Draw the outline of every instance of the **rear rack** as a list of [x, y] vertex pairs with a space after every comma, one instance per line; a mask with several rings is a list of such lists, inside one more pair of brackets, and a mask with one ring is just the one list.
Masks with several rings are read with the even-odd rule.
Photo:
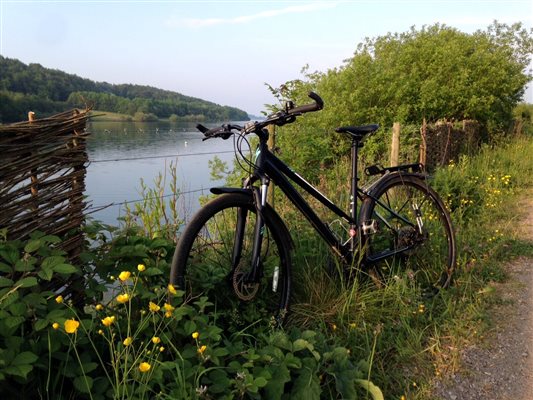
[[378, 164], [372, 165], [364, 169], [364, 171], [367, 176], [382, 175], [388, 172], [389, 173], [400, 171], [404, 171], [416, 173], [422, 173], [425, 169], [423, 164], [419, 163], [415, 163], [411, 164], [408, 164], [396, 166], [388, 167], [383, 167]]

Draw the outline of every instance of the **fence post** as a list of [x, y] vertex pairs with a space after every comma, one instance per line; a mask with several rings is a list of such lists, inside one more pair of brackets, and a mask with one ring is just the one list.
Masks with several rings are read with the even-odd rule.
[[391, 147], [390, 164], [392, 166], [398, 166], [399, 162], [399, 156], [400, 138], [400, 134], [401, 130], [400, 123], [396, 122], [393, 124], [392, 141]]
[[422, 142], [421, 140], [420, 148], [419, 163], [423, 165], [424, 167], [426, 166], [427, 158], [427, 125], [426, 120], [424, 117], [423, 122], [421, 129], [421, 136]]
[[[38, 182], [37, 169], [31, 169], [30, 174], [31, 172], [30, 178], [31, 182], [30, 189], [33, 200], [33, 204], [32, 207], [34, 211], [38, 211], [38, 204], [37, 200], [38, 192]], [[29, 111], [28, 114], [28, 120], [30, 124], [35, 120], [35, 114], [33, 111]], [[32, 155], [36, 153], [31, 152], [33, 153]]]
[[[275, 138], [276, 134], [275, 125], [269, 125], [267, 129], [269, 134], [267, 144], [270, 151], [274, 151], [275, 147]], [[275, 183], [271, 182], [270, 183], [267, 195], [267, 200], [270, 205], [274, 208], [275, 195], [274, 188], [274, 184]]]

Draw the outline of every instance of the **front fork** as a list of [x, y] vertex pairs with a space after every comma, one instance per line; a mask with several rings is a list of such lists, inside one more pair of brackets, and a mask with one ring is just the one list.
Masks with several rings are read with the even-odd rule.
[[[251, 284], [258, 283], [262, 276], [261, 253], [265, 224], [262, 211], [267, 203], [267, 197], [269, 182], [269, 178], [263, 178], [261, 184], [260, 188], [254, 187], [248, 180], [242, 185], [246, 188], [251, 188], [254, 198], [254, 203], [256, 210], [256, 220], [254, 230], [252, 253], [250, 269], [244, 278], [246, 284]], [[232, 258], [233, 274], [236, 271], [241, 259], [248, 212], [245, 208], [240, 208], [237, 214], [237, 220]]]

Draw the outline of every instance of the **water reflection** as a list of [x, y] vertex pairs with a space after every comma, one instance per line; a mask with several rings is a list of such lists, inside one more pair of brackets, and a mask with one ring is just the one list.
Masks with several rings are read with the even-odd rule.
[[[93, 207], [140, 199], [140, 178], [149, 186], [153, 186], [154, 179], [161, 173], [166, 175], [165, 195], [170, 193], [168, 168], [173, 161], [177, 167], [178, 186], [181, 192], [188, 192], [180, 198], [180, 212], [190, 214], [198, 208], [198, 198], [203, 194], [207, 194], [209, 188], [223, 182], [211, 180], [208, 161], [214, 158], [215, 154], [222, 160], [231, 163], [233, 159], [233, 141], [216, 140], [202, 141], [203, 135], [194, 129], [195, 123], [187, 122], [172, 124], [168, 123], [92, 122], [87, 126], [91, 134], [88, 140], [88, 151], [91, 162], [87, 170], [86, 193]], [[116, 225], [122, 210], [121, 206], [113, 206], [93, 214], [93, 217], [105, 223]]]

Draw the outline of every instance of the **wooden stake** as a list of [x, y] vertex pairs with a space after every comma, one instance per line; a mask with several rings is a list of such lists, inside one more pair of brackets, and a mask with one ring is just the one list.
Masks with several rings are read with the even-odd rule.
[[393, 124], [392, 141], [391, 148], [390, 165], [393, 166], [398, 166], [399, 164], [399, 160], [400, 138], [400, 134], [401, 130], [400, 123], [396, 122]]
[[427, 140], [426, 142], [427, 134], [427, 125], [426, 120], [424, 117], [421, 132], [421, 139], [420, 150], [419, 163], [423, 165], [424, 166], [426, 165], [427, 157]]

